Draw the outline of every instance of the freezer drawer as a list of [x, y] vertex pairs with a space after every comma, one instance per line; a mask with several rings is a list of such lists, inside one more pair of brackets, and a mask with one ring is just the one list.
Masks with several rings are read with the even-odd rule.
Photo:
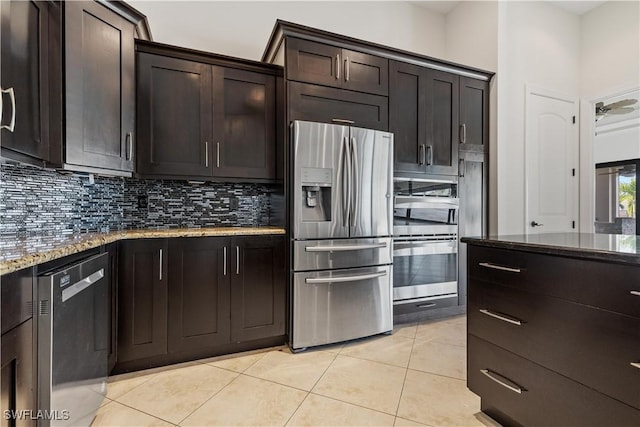
[[392, 290], [391, 286], [392, 266], [385, 266], [340, 270], [299, 273], [294, 273], [293, 306], [293, 330], [291, 346], [294, 350], [364, 337], [392, 330]]
[[392, 243], [391, 238], [373, 238], [369, 239], [312, 240], [294, 242], [294, 271], [325, 270], [340, 268], [352, 268], [367, 265], [377, 265], [392, 264]]

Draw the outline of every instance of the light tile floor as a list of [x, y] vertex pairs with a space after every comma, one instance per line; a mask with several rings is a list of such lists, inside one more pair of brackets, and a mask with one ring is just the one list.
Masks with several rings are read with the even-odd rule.
[[451, 318], [397, 326], [392, 335], [382, 335], [344, 344], [327, 346], [295, 354], [284, 348], [209, 359], [112, 377], [109, 381], [108, 394], [93, 423], [93, 427], [112, 426], [370, 426], [498, 426], [480, 411], [480, 399], [466, 388], [466, 320], [463, 315]]

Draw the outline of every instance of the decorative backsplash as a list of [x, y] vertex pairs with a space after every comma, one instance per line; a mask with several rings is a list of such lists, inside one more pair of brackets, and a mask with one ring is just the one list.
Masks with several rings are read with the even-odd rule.
[[273, 191], [272, 186], [257, 184], [214, 183], [194, 184], [183, 181], [167, 181], [95, 176], [92, 184], [88, 175], [66, 174], [24, 165], [2, 164], [0, 168], [0, 238], [38, 234], [69, 234], [79, 232], [110, 231], [134, 228], [160, 227], [165, 228], [219, 226], [265, 226], [270, 224], [270, 196]]

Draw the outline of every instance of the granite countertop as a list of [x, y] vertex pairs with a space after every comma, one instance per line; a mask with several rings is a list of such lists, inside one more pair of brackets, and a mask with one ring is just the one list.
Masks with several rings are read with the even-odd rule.
[[82, 233], [67, 235], [50, 235], [21, 238], [16, 240], [0, 242], [0, 275], [15, 271], [114, 242], [127, 239], [191, 237], [230, 236], [253, 235], [285, 235], [285, 229], [274, 227], [212, 227], [208, 228], [145, 229], [140, 229], [98, 233]]
[[622, 235], [587, 233], [543, 233], [528, 235], [504, 235], [490, 236], [486, 238], [472, 237], [464, 237], [461, 241], [468, 244], [541, 253], [546, 254], [567, 256], [605, 261], [640, 265], [640, 236], [634, 235]]

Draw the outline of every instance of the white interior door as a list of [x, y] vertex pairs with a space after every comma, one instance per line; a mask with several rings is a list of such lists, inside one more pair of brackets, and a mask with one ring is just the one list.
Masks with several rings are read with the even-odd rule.
[[579, 150], [577, 116], [578, 100], [528, 88], [526, 97], [525, 158], [526, 177], [525, 182], [525, 222], [526, 234], [578, 231], [579, 193], [578, 178]]

